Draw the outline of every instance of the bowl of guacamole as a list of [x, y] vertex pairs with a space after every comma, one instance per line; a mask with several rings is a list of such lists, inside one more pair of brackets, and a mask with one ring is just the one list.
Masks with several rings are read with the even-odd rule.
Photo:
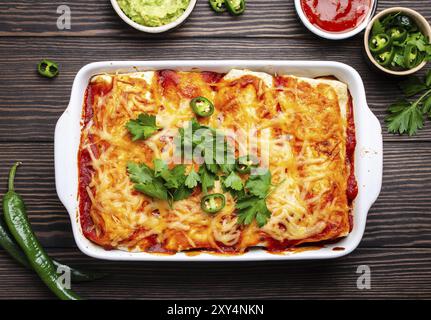
[[121, 18], [132, 27], [141, 31], [153, 33], [158, 33], [167, 31], [176, 27], [183, 23], [191, 13], [195, 6], [197, 0], [111, 0], [114, 9]]

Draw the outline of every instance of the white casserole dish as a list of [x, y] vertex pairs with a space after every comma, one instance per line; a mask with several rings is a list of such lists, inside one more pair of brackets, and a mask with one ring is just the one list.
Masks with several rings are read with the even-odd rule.
[[[56, 189], [59, 197], [70, 215], [75, 241], [82, 252], [94, 258], [110, 260], [151, 261], [240, 261], [324, 259], [341, 257], [350, 253], [358, 246], [364, 233], [368, 211], [377, 198], [381, 189], [383, 165], [383, 149], [380, 123], [368, 107], [363, 83], [359, 74], [350, 66], [336, 62], [308, 61], [273, 61], [269, 60], [241, 61], [143, 61], [99, 62], [86, 65], [77, 74], [74, 81], [69, 105], [57, 123], [55, 131], [55, 167]], [[128, 72], [167, 69], [186, 71], [195, 70], [221, 72], [227, 72], [233, 68], [246, 69], [265, 72], [309, 77], [332, 76], [347, 84], [353, 99], [357, 144], [355, 155], [355, 174], [357, 179], [359, 192], [353, 206], [354, 224], [352, 232], [346, 237], [337, 242], [315, 250], [286, 252], [285, 254], [273, 254], [261, 249], [254, 249], [242, 255], [232, 256], [203, 253], [192, 256], [181, 253], [173, 255], [160, 255], [112, 250], [108, 251], [90, 241], [83, 235], [79, 221], [78, 186], [78, 168], [77, 157], [80, 141], [81, 128], [80, 124], [82, 108], [85, 91], [91, 77], [101, 73]]]

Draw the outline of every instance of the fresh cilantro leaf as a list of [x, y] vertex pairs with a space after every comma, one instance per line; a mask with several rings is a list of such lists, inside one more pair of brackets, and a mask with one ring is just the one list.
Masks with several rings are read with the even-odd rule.
[[429, 96], [425, 99], [425, 100], [423, 104], [423, 109], [422, 109], [424, 114], [428, 114], [428, 115], [431, 119], [431, 95]]
[[418, 103], [410, 103], [407, 101], [401, 101], [390, 106], [388, 110], [391, 114], [384, 119], [388, 124], [388, 131], [392, 133], [400, 133], [398, 134], [408, 133], [410, 136], [416, 134], [418, 129], [422, 128], [424, 123], [424, 119], [422, 111], [418, 107]]
[[371, 31], [371, 35], [374, 36], [380, 34], [385, 33], [385, 28], [378, 18], [374, 23]]
[[195, 118], [184, 128], [179, 128], [179, 137], [175, 139], [176, 151], [178, 154], [181, 149], [182, 158], [186, 159], [190, 159], [192, 155], [197, 156], [206, 164], [207, 170], [216, 175], [221, 170], [223, 173], [228, 174], [234, 170], [235, 164], [234, 150], [229, 144], [224, 134], [217, 131], [218, 130], [201, 125]]
[[175, 189], [180, 187], [184, 183], [186, 178], [185, 175], [185, 166], [181, 164], [176, 166], [170, 170], [167, 165], [163, 160], [159, 159], [154, 159], [154, 166], [155, 176], [163, 178], [165, 182], [165, 186], [169, 189]]
[[426, 86], [431, 88], [431, 68], [427, 73], [425, 77], [425, 84]]
[[415, 46], [419, 49], [418, 50], [423, 52], [426, 51], [426, 48], [428, 44], [428, 42], [424, 35], [420, 32], [418, 32], [416, 33], [410, 34], [407, 38], [405, 43], [408, 44]]
[[141, 184], [135, 184], [135, 189], [140, 192], [145, 194], [153, 198], [155, 198], [163, 200], [168, 200], [168, 196], [166, 188], [160, 180], [156, 179], [149, 183]]
[[410, 97], [415, 95], [427, 89], [427, 87], [425, 83], [421, 81], [422, 80], [415, 76], [412, 76], [407, 79], [403, 81], [400, 82], [399, 85], [403, 92], [407, 97]]
[[400, 50], [396, 49], [394, 57], [392, 63], [391, 61], [392, 66], [398, 66], [404, 68], [406, 68], [405, 63], [404, 53], [403, 50]]
[[126, 127], [132, 135], [132, 141], [147, 139], [157, 131], [159, 130], [156, 124], [156, 117], [145, 113], [141, 113], [137, 119], [128, 120], [130, 121], [126, 125]]
[[167, 179], [165, 184], [167, 188], [171, 189], [172, 188], [177, 189], [175, 188], [180, 188], [184, 183], [186, 178], [185, 173], [185, 169], [186, 169], [184, 165], [177, 165], [171, 170], [170, 171], [170, 177]]
[[169, 169], [167, 165], [163, 160], [159, 159], [155, 159], [154, 161], [153, 159], [154, 168], [154, 172], [156, 177], [161, 177], [165, 179], [165, 181], [167, 177], [168, 179], [170, 175], [170, 173]]
[[271, 215], [271, 213], [267, 208], [265, 199], [260, 198], [255, 196], [250, 196], [239, 199], [236, 204], [236, 208], [238, 211], [238, 223], [248, 225], [255, 219], [259, 227], [263, 227], [267, 222]]
[[153, 181], [154, 176], [152, 170], [147, 165], [143, 164], [139, 164], [131, 162], [129, 162], [127, 166], [127, 170], [129, 174], [130, 179], [135, 183], [144, 183], [151, 182], [152, 179]]
[[191, 195], [192, 191], [193, 190], [184, 185], [183, 185], [177, 189], [173, 192], [172, 197], [174, 201], [179, 201], [187, 198]]
[[207, 170], [214, 174], [217, 174], [218, 172], [218, 165], [215, 163], [206, 163], [206, 166]]
[[243, 189], [243, 183], [240, 177], [233, 171], [224, 179], [223, 183], [226, 188], [229, 188], [234, 190], [239, 191]]
[[185, 185], [189, 188], [192, 189], [197, 186], [198, 183], [202, 181], [201, 180], [199, 174], [192, 169], [192, 170], [187, 177], [185, 181]]
[[214, 187], [215, 179], [216, 178], [215, 175], [208, 171], [205, 165], [203, 164], [202, 164], [199, 169], [199, 173], [202, 186], [202, 191], [203, 189], [204, 194], [207, 194], [209, 189]]
[[265, 198], [267, 195], [269, 191], [269, 189], [271, 185], [271, 174], [269, 170], [267, 169], [259, 168], [260, 172], [257, 172], [257, 174], [251, 174], [245, 186], [248, 191], [249, 192], [253, 195], [257, 196], [261, 198]]
[[164, 200], [168, 200], [168, 192], [163, 182], [160, 178], [155, 177], [154, 173], [149, 167], [144, 164], [128, 163], [127, 169], [130, 178], [135, 184], [135, 189], [153, 198]]

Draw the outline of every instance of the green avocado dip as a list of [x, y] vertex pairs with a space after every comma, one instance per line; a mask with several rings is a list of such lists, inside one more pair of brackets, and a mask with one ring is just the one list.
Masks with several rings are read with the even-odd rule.
[[165, 25], [174, 21], [185, 12], [191, 0], [118, 0], [117, 2], [124, 13], [135, 22], [142, 25], [152, 27], [156, 27]]

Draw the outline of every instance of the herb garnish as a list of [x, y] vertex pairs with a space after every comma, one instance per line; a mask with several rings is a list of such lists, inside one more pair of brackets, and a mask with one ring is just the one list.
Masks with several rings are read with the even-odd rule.
[[[198, 157], [201, 162], [198, 172], [193, 169], [186, 175], [186, 167], [183, 163], [170, 168], [162, 159], [155, 159], [153, 169], [144, 164], [129, 163], [127, 168], [130, 178], [135, 184], [135, 189], [151, 197], [172, 202], [184, 199], [190, 196], [194, 188], [200, 185], [204, 195], [202, 200], [206, 207], [214, 204], [215, 195], [221, 200], [223, 194], [208, 193], [215, 185], [215, 181], [219, 180], [225, 192], [229, 191], [237, 202], [236, 206], [238, 217], [238, 224], [249, 224], [255, 219], [260, 228], [266, 224], [271, 214], [266, 205], [266, 199], [269, 194], [271, 183], [271, 175], [268, 169], [258, 168], [259, 163], [257, 158], [250, 166], [253, 170], [245, 183], [242, 176], [251, 172], [249, 171], [243, 172], [237, 168], [234, 154], [234, 150], [229, 144], [225, 136], [212, 128], [201, 125], [197, 120], [193, 119], [186, 128], [179, 128], [179, 136], [175, 139], [177, 149], [184, 150], [183, 160], [197, 160], [188, 158], [190, 154]], [[130, 132], [139, 138], [150, 135], [157, 130], [155, 123], [155, 117], [150, 119], [148, 115], [141, 115], [140, 123], [136, 124], [137, 132]], [[221, 210], [217, 209], [204, 211], [214, 213]], [[146, 129], [142, 127], [149, 127], [153, 129]]]
[[160, 129], [156, 126], [156, 117], [145, 113], [141, 113], [137, 119], [133, 119], [128, 121], [126, 127], [132, 135], [132, 140], [134, 141], [139, 140], [143, 140], [148, 138]]
[[423, 80], [415, 76], [409, 78], [399, 84], [406, 97], [411, 97], [417, 94], [422, 93], [420, 97], [413, 101], [409, 101], [405, 99], [397, 102], [388, 107], [388, 111], [390, 114], [384, 119], [388, 125], [388, 131], [391, 133], [397, 133], [401, 134], [408, 133], [410, 136], [416, 134], [418, 130], [423, 128], [426, 116], [431, 117], [431, 69]]
[[248, 180], [245, 187], [246, 189], [244, 195], [238, 197], [236, 207], [239, 211], [238, 216], [238, 223], [248, 225], [255, 219], [259, 227], [263, 227], [267, 222], [271, 214], [266, 205], [266, 197], [268, 196], [271, 185], [271, 175], [268, 169], [260, 169], [264, 170], [257, 175], [251, 175]]

